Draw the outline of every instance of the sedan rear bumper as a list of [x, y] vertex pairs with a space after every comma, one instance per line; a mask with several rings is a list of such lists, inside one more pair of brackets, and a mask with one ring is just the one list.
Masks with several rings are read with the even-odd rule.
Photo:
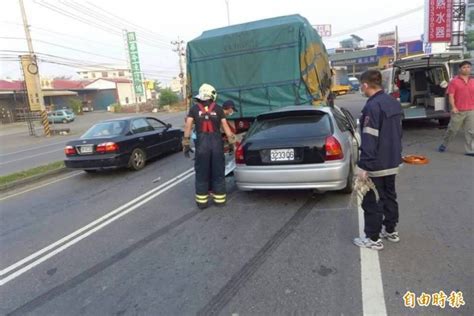
[[263, 189], [267, 190], [278, 189], [317, 189], [325, 191], [340, 190], [346, 186], [348, 174], [350, 169], [350, 159], [341, 161], [321, 163], [322, 164], [281, 165], [275, 166], [257, 166], [237, 165], [234, 174], [237, 187], [241, 190], [248, 190]]
[[110, 155], [92, 156], [81, 156], [69, 157], [64, 160], [65, 166], [72, 169], [88, 169], [93, 170], [106, 169], [110, 169], [124, 167], [128, 165], [129, 156], [124, 154], [108, 154]]

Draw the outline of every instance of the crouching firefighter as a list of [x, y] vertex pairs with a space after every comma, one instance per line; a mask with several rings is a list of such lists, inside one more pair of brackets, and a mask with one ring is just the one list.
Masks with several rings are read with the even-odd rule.
[[195, 102], [190, 109], [186, 119], [183, 142], [183, 150], [186, 157], [188, 157], [191, 150], [190, 145], [190, 138], [194, 123], [197, 136], [195, 143], [196, 152], [195, 157], [195, 199], [198, 206], [201, 210], [209, 206], [209, 188], [212, 188], [212, 198], [215, 204], [222, 207], [226, 202], [225, 173], [225, 167], [224, 146], [221, 134], [221, 127], [222, 127], [232, 147], [235, 142], [235, 136], [231, 131], [225, 118], [224, 110], [216, 104], [217, 94], [215, 88], [208, 84], [204, 84], [200, 87], [198, 95], [194, 96]]

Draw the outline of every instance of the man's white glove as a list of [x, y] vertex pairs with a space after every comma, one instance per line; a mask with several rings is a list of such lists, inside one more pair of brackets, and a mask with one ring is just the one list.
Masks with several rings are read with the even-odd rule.
[[368, 172], [359, 168], [358, 169], [357, 174], [357, 178], [361, 180], [366, 180], [368, 177]]

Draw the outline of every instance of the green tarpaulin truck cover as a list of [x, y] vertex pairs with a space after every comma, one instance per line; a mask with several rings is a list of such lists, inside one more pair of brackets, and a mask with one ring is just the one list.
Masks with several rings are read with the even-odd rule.
[[300, 15], [289, 15], [206, 31], [200, 36], [187, 43], [187, 84], [188, 98], [197, 95], [199, 86], [204, 83], [212, 84], [216, 89], [218, 96], [217, 104], [221, 104], [229, 99], [234, 101], [239, 112], [238, 117], [254, 117], [261, 113], [292, 105], [325, 104], [331, 83], [331, 72], [327, 53], [320, 37], [308, 21]]

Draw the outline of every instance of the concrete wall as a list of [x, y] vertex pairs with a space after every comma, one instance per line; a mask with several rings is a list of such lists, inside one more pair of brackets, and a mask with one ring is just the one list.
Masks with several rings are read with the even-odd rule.
[[117, 83], [117, 92], [120, 105], [125, 106], [123, 105], [133, 104], [134, 102], [133, 92], [132, 91], [133, 87], [131, 83]]

